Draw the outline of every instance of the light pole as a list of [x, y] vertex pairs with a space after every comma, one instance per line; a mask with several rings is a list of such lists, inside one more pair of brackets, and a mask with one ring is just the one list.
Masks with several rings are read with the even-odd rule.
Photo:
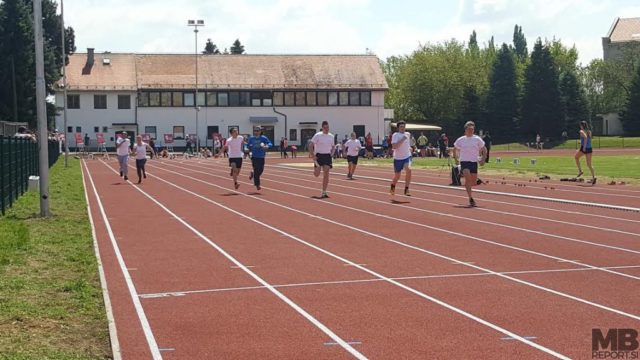
[[61, 31], [62, 53], [62, 57], [63, 65], [62, 63], [63, 87], [63, 122], [64, 144], [65, 148], [64, 149], [64, 165], [66, 169], [68, 166], [68, 158], [69, 154], [67, 130], [67, 92], [66, 69], [66, 53], [65, 51], [66, 47], [65, 36], [64, 17], [64, 13], [63, 0], [60, 1], [61, 8]]
[[198, 154], [200, 153], [199, 144], [200, 146], [199, 129], [199, 121], [198, 117], [199, 113], [198, 98], [198, 45], [197, 36], [199, 31], [197, 27], [204, 26], [204, 20], [188, 20], [188, 26], [194, 26], [195, 42], [195, 95], [194, 104], [196, 124], [196, 138], [197, 136], [196, 144], [196, 153]]

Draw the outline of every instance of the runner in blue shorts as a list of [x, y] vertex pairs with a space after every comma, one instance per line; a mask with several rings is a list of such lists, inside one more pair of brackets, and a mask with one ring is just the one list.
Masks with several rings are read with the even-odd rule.
[[394, 165], [394, 176], [390, 188], [390, 195], [395, 195], [396, 184], [400, 178], [402, 170], [405, 170], [405, 184], [404, 195], [410, 196], [409, 188], [411, 179], [411, 157], [410, 134], [405, 131], [406, 123], [402, 121], [397, 123], [398, 131], [393, 134], [391, 142], [393, 151]]

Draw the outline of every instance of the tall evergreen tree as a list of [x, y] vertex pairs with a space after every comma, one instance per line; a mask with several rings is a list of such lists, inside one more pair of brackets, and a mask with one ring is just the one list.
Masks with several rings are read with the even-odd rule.
[[490, 81], [489, 93], [487, 99], [487, 117], [484, 130], [489, 130], [495, 141], [513, 140], [517, 127], [518, 102], [516, 82], [516, 73], [514, 56], [507, 44], [503, 44], [494, 62]]
[[203, 54], [212, 55], [219, 55], [220, 53], [220, 51], [210, 38], [208, 38], [206, 43], [204, 51], [202, 52]]
[[566, 130], [570, 134], [575, 134], [581, 121], [589, 121], [589, 114], [588, 105], [583, 87], [573, 72], [566, 72], [561, 76], [560, 83], [560, 89], [562, 104], [564, 119], [564, 125], [563, 130]]
[[520, 61], [524, 61], [528, 56], [527, 42], [522, 30], [522, 26], [518, 26], [517, 23], [514, 28], [513, 41], [514, 48], [514, 52], [517, 57]]
[[238, 55], [243, 54], [245, 51], [244, 47], [239, 40], [240, 39], [236, 39], [232, 46], [231, 45], [230, 52], [231, 54]]
[[522, 114], [523, 130], [525, 135], [532, 137], [536, 134], [543, 136], [556, 136], [561, 133], [564, 126], [564, 121], [559, 88], [559, 81], [555, 63], [548, 47], [542, 45], [541, 39], [538, 39], [531, 55], [531, 62], [525, 73], [525, 82], [522, 106]]
[[629, 95], [625, 109], [621, 113], [621, 118], [625, 134], [631, 136], [640, 136], [640, 68], [639, 66], [637, 72], [631, 86]]
[[466, 86], [463, 93], [463, 101], [461, 115], [457, 122], [454, 125], [454, 133], [460, 132], [463, 126], [466, 121], [474, 121], [478, 130], [486, 128], [487, 124], [484, 122], [481, 97], [473, 86]]
[[477, 35], [475, 29], [470, 36], [470, 37], [468, 45], [468, 53], [472, 55], [472, 56], [476, 56], [478, 55], [480, 51], [479, 46], [477, 40]]

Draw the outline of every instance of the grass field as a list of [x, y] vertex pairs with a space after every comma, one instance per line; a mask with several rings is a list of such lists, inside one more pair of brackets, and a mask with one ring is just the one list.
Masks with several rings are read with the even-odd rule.
[[[502, 163], [498, 164], [495, 163], [495, 157], [492, 157], [491, 162], [484, 166], [481, 171], [509, 172], [514, 173], [525, 174], [556, 175], [556, 177], [575, 176], [577, 172], [574, 160], [572, 156], [548, 156], [536, 157], [529, 156], [525, 157], [518, 157], [520, 165], [513, 165], [513, 157], [502, 157]], [[605, 179], [619, 179], [640, 180], [640, 155], [620, 155], [618, 156], [608, 156], [594, 157], [593, 162], [597, 177]], [[448, 163], [447, 159], [429, 158], [413, 158], [413, 167], [426, 168], [440, 168]], [[359, 164], [374, 165], [391, 164], [392, 159], [378, 159], [371, 161], [360, 159]], [[584, 172], [585, 170], [585, 176], [589, 176], [584, 158], [581, 159]], [[537, 160], [537, 165], [532, 165], [530, 161], [532, 158]]]
[[70, 168], [64, 169], [62, 158], [52, 167], [50, 187], [50, 205], [53, 216], [47, 219], [39, 219], [39, 196], [35, 193], [28, 193], [21, 197], [0, 221], [0, 359], [107, 359], [111, 358], [107, 323], [84, 194], [79, 160], [69, 159]]
[[[640, 148], [640, 137], [612, 137], [614, 136], [604, 137], [597, 136], [592, 139], [592, 144], [593, 148]], [[558, 144], [557, 143], [550, 146], [550, 144], [545, 144], [545, 149], [577, 149], [579, 146], [579, 140], [572, 139]], [[520, 143], [512, 143], [508, 144], [492, 145], [492, 151], [517, 150], [527, 150], [527, 145]]]

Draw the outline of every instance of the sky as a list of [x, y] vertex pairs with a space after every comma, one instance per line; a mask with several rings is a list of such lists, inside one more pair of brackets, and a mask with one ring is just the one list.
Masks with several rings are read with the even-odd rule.
[[192, 53], [196, 50], [193, 29], [187, 26], [187, 19], [203, 19], [206, 25], [198, 33], [198, 49], [202, 50], [208, 37], [222, 50], [229, 47], [238, 37], [249, 54], [361, 54], [371, 51], [383, 60], [390, 56], [410, 54], [422, 44], [443, 42], [453, 38], [467, 42], [472, 31], [476, 29], [479, 44], [484, 44], [494, 35], [497, 46], [504, 42], [511, 43], [515, 23], [522, 26], [530, 51], [537, 37], [544, 39], [559, 38], [566, 45], [575, 45], [579, 52], [579, 61], [585, 65], [593, 59], [602, 57], [601, 38], [606, 35], [616, 17], [640, 17], [640, 0], [402, 0], [204, 0], [64, 0], [65, 24], [75, 29], [77, 52], [86, 52], [86, 48], [93, 47], [99, 52], [174, 53]]

